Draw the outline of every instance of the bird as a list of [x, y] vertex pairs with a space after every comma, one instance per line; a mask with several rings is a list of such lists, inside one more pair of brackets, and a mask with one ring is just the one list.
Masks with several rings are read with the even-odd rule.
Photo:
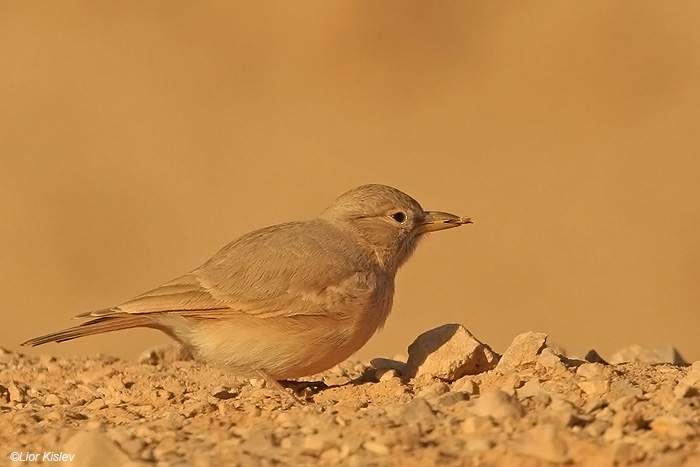
[[250, 232], [229, 243], [200, 267], [117, 306], [79, 314], [75, 318], [88, 320], [79, 325], [28, 340], [21, 345], [34, 346], [136, 327], [156, 328], [189, 349], [202, 361], [225, 367], [238, 375], [260, 376], [270, 383], [313, 375], [331, 368], [354, 354], [383, 326], [392, 308], [397, 270], [407, 261], [426, 234], [472, 223], [472, 219], [438, 211], [425, 211], [415, 199], [395, 188], [378, 184], [366, 184], [345, 192], [314, 219], [279, 224]]

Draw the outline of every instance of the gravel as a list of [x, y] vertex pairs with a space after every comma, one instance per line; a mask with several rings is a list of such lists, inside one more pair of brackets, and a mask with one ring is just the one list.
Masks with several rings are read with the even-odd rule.
[[178, 347], [152, 349], [135, 363], [106, 356], [67, 358], [25, 355], [0, 348], [0, 465], [27, 465], [61, 459], [72, 466], [101, 466], [334, 465], [468, 465], [695, 466], [700, 464], [700, 362], [685, 364], [673, 347], [658, 351], [631, 346], [624, 351], [624, 363], [609, 365], [593, 350], [586, 355], [591, 361], [570, 358], [546, 344], [545, 333], [527, 333], [516, 337], [495, 368], [461, 377], [472, 356], [480, 354], [480, 362], [497, 363], [499, 357], [462, 327], [451, 327], [432, 334], [443, 337], [427, 340], [432, 351], [425, 354], [414, 342], [411, 354], [422, 363], [407, 365], [400, 357], [375, 359], [372, 363], [348, 361], [308, 381], [324, 381], [328, 387], [297, 392], [310, 400], [296, 403], [260, 381], [233, 377], [223, 369], [204, 365]]

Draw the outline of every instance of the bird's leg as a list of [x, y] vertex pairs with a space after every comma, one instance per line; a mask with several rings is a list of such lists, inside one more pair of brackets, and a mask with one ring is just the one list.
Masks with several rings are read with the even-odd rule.
[[257, 372], [265, 381], [268, 387], [278, 391], [286, 397], [288, 401], [290, 401], [294, 404], [300, 403], [305, 404], [306, 402], [297, 396], [293, 391], [289, 391], [278, 381], [266, 373], [258, 369]]

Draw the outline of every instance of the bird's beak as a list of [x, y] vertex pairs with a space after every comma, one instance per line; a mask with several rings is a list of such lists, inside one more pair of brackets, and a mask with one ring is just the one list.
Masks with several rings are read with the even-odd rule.
[[471, 224], [472, 222], [470, 218], [466, 217], [460, 217], [449, 213], [434, 211], [427, 211], [424, 221], [415, 228], [415, 232], [419, 234], [458, 227], [464, 224]]

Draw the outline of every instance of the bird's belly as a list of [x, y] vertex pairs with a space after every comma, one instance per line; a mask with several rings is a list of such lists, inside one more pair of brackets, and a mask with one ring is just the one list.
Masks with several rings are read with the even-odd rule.
[[262, 318], [235, 312], [230, 319], [190, 321], [186, 335], [181, 334], [182, 340], [193, 348], [199, 357], [209, 362], [225, 366], [237, 373], [246, 375], [261, 370], [276, 379], [288, 379], [306, 376], [326, 370], [348, 358], [365, 344], [383, 322], [387, 311], [378, 310], [381, 319], [339, 319], [327, 316], [300, 315], [289, 317], [268, 317]]

